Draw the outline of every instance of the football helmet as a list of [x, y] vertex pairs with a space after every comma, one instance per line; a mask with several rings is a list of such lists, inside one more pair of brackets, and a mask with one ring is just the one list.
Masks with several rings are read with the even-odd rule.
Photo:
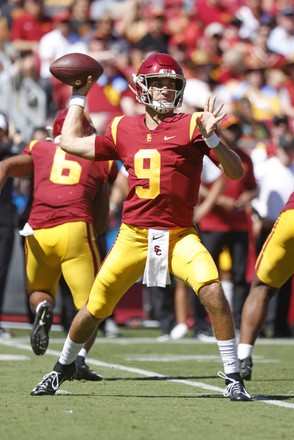
[[[59, 135], [60, 137], [61, 133], [61, 132], [64, 121], [68, 111], [68, 109], [64, 109], [59, 112], [56, 116], [53, 122], [53, 126], [52, 131], [54, 141]], [[84, 111], [83, 120], [83, 130], [84, 136], [89, 136], [96, 132], [95, 128], [91, 119], [89, 115], [85, 112]]]
[[[182, 69], [178, 62], [173, 57], [168, 54], [162, 53], [153, 53], [143, 60], [143, 61], [138, 68], [136, 74], [133, 74], [133, 80], [135, 84], [135, 91], [131, 86], [130, 88], [136, 95], [137, 100], [141, 103], [149, 107], [152, 107], [157, 113], [167, 113], [174, 109], [182, 105], [184, 91], [186, 83]], [[175, 89], [167, 89], [174, 92], [174, 97], [172, 102], [165, 102], [160, 100], [156, 101], [152, 98], [152, 93], [150, 87], [149, 80], [156, 78], [170, 78], [175, 79]]]

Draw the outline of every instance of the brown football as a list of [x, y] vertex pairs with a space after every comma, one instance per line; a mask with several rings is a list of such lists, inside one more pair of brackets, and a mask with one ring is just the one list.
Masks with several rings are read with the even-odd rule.
[[67, 84], [71, 86], [79, 87], [86, 83], [88, 76], [92, 76], [94, 82], [96, 82], [103, 72], [103, 68], [100, 63], [93, 58], [88, 55], [81, 53], [71, 53], [63, 56], [55, 60], [50, 66], [50, 71], [53, 76], [63, 83]]

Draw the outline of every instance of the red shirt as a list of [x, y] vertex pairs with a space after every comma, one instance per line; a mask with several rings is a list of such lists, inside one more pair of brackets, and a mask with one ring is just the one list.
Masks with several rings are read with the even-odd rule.
[[67, 154], [56, 143], [45, 141], [33, 141], [24, 149], [23, 154], [30, 154], [33, 160], [34, 166], [34, 185], [33, 202], [28, 222], [33, 229], [41, 229], [55, 226], [66, 222], [79, 221], [84, 221], [91, 224], [93, 220], [92, 208], [95, 197], [101, 187], [102, 183], [107, 180], [111, 164], [108, 162], [102, 162], [98, 163]]
[[294, 209], [294, 192], [292, 192], [289, 198], [281, 212], [284, 212], [285, 211]]
[[36, 41], [40, 41], [41, 37], [53, 29], [53, 24], [51, 19], [47, 17], [43, 17], [39, 19], [25, 12], [13, 19], [11, 33], [10, 37], [11, 41], [17, 40]]
[[[220, 206], [214, 206], [210, 212], [199, 221], [199, 228], [204, 231], [224, 231], [248, 231], [250, 225], [248, 215], [245, 210], [228, 211]], [[240, 149], [235, 150], [241, 159], [244, 170], [245, 171], [242, 178], [238, 180], [232, 180], [225, 176], [225, 181], [226, 187], [222, 194], [237, 200], [244, 191], [253, 190], [257, 188], [257, 184], [255, 179], [252, 160], [251, 160], [250, 156], [245, 153]]]
[[122, 219], [124, 223], [145, 228], [171, 229], [189, 227], [193, 224], [192, 220], [194, 206], [197, 204], [203, 155], [212, 156], [212, 152], [205, 143], [196, 125], [195, 116], [186, 114], [177, 114], [165, 119], [153, 130], [149, 130], [144, 123], [145, 115], [117, 118], [108, 127], [104, 136], [96, 136], [95, 145], [95, 160], [116, 159], [121, 160], [129, 174], [128, 180], [129, 192], [123, 207]]

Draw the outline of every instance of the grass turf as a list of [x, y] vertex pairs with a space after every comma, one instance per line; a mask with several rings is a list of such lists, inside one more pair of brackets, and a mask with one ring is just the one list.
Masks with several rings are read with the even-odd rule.
[[14, 330], [14, 338], [0, 342], [0, 388], [1, 392], [0, 435], [1, 440], [57, 440], [61, 439], [70, 440], [82, 439], [95, 440], [191, 440], [203, 438], [207, 440], [222, 439], [294, 439], [293, 413], [294, 409], [294, 394], [293, 339], [258, 341], [254, 353], [253, 380], [245, 384], [256, 400], [252, 402], [232, 402], [222, 396], [223, 380], [217, 377], [217, 371], [222, 370], [216, 344], [207, 344], [187, 338], [181, 341], [161, 343], [157, 342], [158, 330], [122, 329], [122, 338], [110, 340], [99, 336], [89, 355], [87, 364], [105, 378], [102, 382], [65, 382], [55, 396], [32, 397], [29, 392], [53, 366], [58, 357], [65, 337], [62, 332], [51, 332], [50, 344], [46, 354], [38, 358], [32, 353], [29, 342], [29, 330]]

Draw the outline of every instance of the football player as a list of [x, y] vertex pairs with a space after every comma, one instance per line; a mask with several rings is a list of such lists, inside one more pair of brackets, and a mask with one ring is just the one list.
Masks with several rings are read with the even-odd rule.
[[253, 364], [252, 359], [252, 354], [255, 342], [266, 321], [269, 303], [270, 299], [276, 294], [281, 286], [287, 282], [294, 273], [293, 261], [294, 259], [294, 232], [293, 228], [294, 220], [294, 193], [293, 191], [275, 223], [256, 261], [255, 274], [250, 290], [249, 294], [245, 302], [242, 313], [240, 339], [238, 347], [238, 353], [240, 368], [240, 373], [243, 379], [251, 381]]
[[[35, 355], [43, 355], [48, 347], [50, 330], [53, 318], [53, 312], [59, 279], [62, 273], [71, 291], [75, 307], [78, 311], [85, 304], [99, 266], [101, 262], [97, 242], [97, 234], [102, 233], [107, 224], [108, 212], [108, 192], [107, 181], [111, 166], [111, 162], [93, 162], [68, 154], [61, 149], [59, 145], [62, 126], [68, 110], [63, 110], [56, 117], [53, 124], [53, 141], [32, 141], [25, 148], [23, 153], [1, 162], [0, 171], [0, 189], [9, 177], [33, 176], [33, 199], [28, 221], [20, 233], [25, 236], [26, 282], [30, 306], [35, 315], [31, 336], [31, 345]], [[85, 364], [86, 356], [95, 339], [97, 330], [92, 333], [77, 356], [76, 364], [77, 368], [75, 379], [100, 380], [103, 379]], [[92, 136], [95, 130], [89, 116], [85, 113], [82, 118], [81, 136]]]
[[109, 316], [124, 293], [144, 274], [143, 281], [148, 286], [165, 286], [169, 281], [169, 273], [182, 280], [194, 290], [208, 311], [213, 327], [225, 371], [220, 373], [226, 383], [224, 395], [235, 401], [253, 400], [245, 388], [239, 372], [234, 325], [229, 305], [222, 290], [217, 269], [211, 256], [201, 243], [197, 231], [193, 225], [193, 210], [197, 202], [203, 156], [209, 156], [231, 179], [238, 179], [244, 174], [239, 156], [222, 142], [215, 131], [218, 123], [225, 116], [221, 114], [222, 104], [215, 109], [215, 97], [208, 98], [203, 114], [185, 114], [176, 112], [182, 103], [186, 80], [181, 67], [175, 59], [168, 54], [153, 53], [142, 62], [134, 76], [135, 92], [138, 101], [145, 106], [145, 113], [140, 115], [115, 117], [103, 136], [81, 137], [82, 117], [87, 95], [93, 84], [91, 76], [83, 87], [74, 89], [62, 131], [61, 147], [64, 151], [94, 161], [113, 160], [118, 159], [122, 161], [128, 173], [128, 194], [123, 206], [122, 223], [116, 240], [99, 271], [91, 290], [87, 304], [78, 313], [73, 321], [61, 355], [54, 367], [32, 391], [32, 396], [53, 394], [62, 382], [71, 378], [75, 370], [75, 360], [81, 346], [89, 337], [99, 322]]

